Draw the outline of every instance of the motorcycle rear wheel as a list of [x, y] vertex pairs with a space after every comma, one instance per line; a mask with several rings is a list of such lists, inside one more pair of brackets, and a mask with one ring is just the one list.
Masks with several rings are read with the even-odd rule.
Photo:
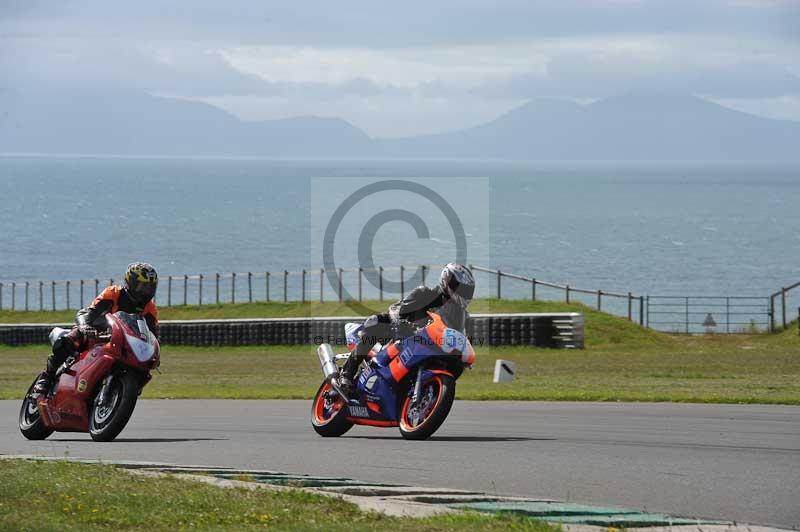
[[327, 437], [338, 437], [344, 434], [353, 427], [353, 423], [347, 420], [346, 412], [347, 410], [344, 399], [340, 396], [331, 402], [327, 393], [333, 389], [327, 381], [322, 383], [314, 398], [311, 411], [311, 423], [313, 428], [320, 436]]
[[[132, 373], [115, 373], [106, 395], [104, 403], [100, 405], [96, 404], [96, 394], [91, 401], [89, 416], [89, 432], [92, 439], [99, 442], [109, 442], [115, 439], [125, 427], [133, 412], [137, 401], [139, 390], [139, 383]], [[98, 386], [98, 394], [103, 386]]]
[[405, 398], [400, 411], [399, 429], [404, 439], [411, 440], [424, 440], [431, 436], [445, 421], [453, 404], [455, 395], [455, 379], [449, 375], [441, 374], [436, 374], [433, 378], [422, 386], [422, 397], [415, 408], [411, 406], [411, 396]]
[[54, 431], [46, 426], [40, 415], [37, 402], [35, 398], [30, 395], [39, 377], [37, 377], [27, 391], [23, 401], [19, 416], [19, 425], [20, 431], [25, 438], [29, 440], [42, 440], [51, 435]]

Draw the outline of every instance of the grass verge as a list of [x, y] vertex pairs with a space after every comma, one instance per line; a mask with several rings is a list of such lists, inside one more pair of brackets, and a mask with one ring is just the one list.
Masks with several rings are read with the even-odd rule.
[[176, 478], [148, 478], [132, 475], [113, 466], [54, 461], [0, 460], [0, 529], [26, 531], [161, 530], [254, 530], [258, 529], [347, 531], [358, 530], [436, 531], [441, 530], [527, 530], [541, 532], [554, 532], [558, 529], [542, 522], [511, 516], [488, 516], [472, 513], [441, 516], [422, 519], [388, 517], [382, 514], [361, 512], [356, 506], [337, 498], [321, 496], [297, 490], [274, 491], [223, 488]]
[[[583, 350], [554, 350], [525, 347], [478, 348], [478, 357], [473, 370], [466, 372], [458, 382], [457, 397], [461, 399], [508, 400], [674, 401], [689, 402], [800, 404], [800, 338], [787, 333], [769, 336], [733, 336], [644, 338], [616, 344], [608, 340]], [[156, 374], [144, 392], [143, 398], [197, 398], [310, 399], [319, 385], [321, 374], [313, 346], [275, 346], [208, 348], [167, 347], [163, 349], [161, 374]], [[0, 399], [19, 399], [44, 363], [47, 346], [0, 347], [3, 371], [0, 375]], [[512, 384], [491, 383], [494, 361], [499, 358], [517, 362], [517, 378]]]
[[[583, 312], [585, 316], [586, 349], [581, 351], [540, 349], [529, 347], [477, 347], [478, 357], [475, 367], [459, 380], [457, 396], [462, 399], [646, 401], [789, 404], [800, 404], [800, 342], [796, 324], [778, 334], [685, 336], [660, 333], [581, 305], [548, 302], [476, 300], [473, 312], [549, 312], [571, 310]], [[164, 346], [161, 373], [156, 375], [144, 392], [144, 398], [194, 398], [309, 399], [317, 389], [321, 376], [313, 346], [271, 346], [204, 348]], [[0, 347], [3, 370], [0, 374], [0, 399], [19, 399], [42, 367], [48, 350], [48, 346]], [[494, 361], [499, 358], [517, 362], [517, 378], [514, 383], [500, 385], [491, 383]], [[241, 305], [241, 313], [252, 313], [259, 306], [269, 305], [275, 316], [279, 308], [293, 316], [300, 303]], [[333, 302], [313, 307], [316, 315], [348, 314], [351, 309]], [[235, 306], [225, 305], [226, 318]]]
[[[272, 318], [322, 316], [349, 316], [360, 315], [358, 311], [366, 309], [372, 313], [384, 312], [391, 301], [368, 300], [363, 302], [363, 308], [337, 302], [264, 302], [210, 305], [196, 305], [163, 307], [159, 309], [160, 319], [167, 320], [261, 318]], [[578, 303], [569, 304], [547, 301], [475, 299], [470, 306], [470, 313], [587, 311], [592, 309]], [[73, 321], [76, 310], [42, 311], [12, 311], [0, 309], [0, 323], [64, 323]]]

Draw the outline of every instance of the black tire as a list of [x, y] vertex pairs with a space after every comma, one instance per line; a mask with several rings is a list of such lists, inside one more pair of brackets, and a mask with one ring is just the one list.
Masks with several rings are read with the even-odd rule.
[[344, 401], [340, 396], [335, 404], [339, 405], [337, 410], [331, 414], [330, 409], [325, 408], [325, 393], [332, 388], [328, 382], [323, 382], [317, 392], [312, 403], [311, 416], [311, 423], [313, 428], [320, 436], [327, 437], [338, 437], [344, 434], [353, 427], [353, 423], [347, 420], [347, 409]]
[[[115, 373], [103, 405], [95, 405], [96, 394], [92, 398], [89, 414], [89, 432], [92, 439], [99, 442], [109, 442], [116, 438], [126, 425], [134, 410], [137, 400], [140, 386], [137, 379], [132, 373]], [[102, 385], [98, 385], [97, 394], [102, 389]]]
[[403, 398], [400, 408], [399, 429], [403, 437], [408, 440], [424, 440], [431, 436], [445, 421], [453, 404], [455, 395], [455, 379], [449, 375], [437, 374], [434, 378], [423, 386], [423, 396], [427, 390], [429, 386], [437, 386], [437, 394], [434, 405], [421, 422], [413, 425], [409, 419], [410, 397]]
[[36, 400], [30, 395], [38, 378], [36, 378], [29, 388], [23, 401], [19, 416], [19, 425], [20, 431], [25, 438], [29, 440], [44, 440], [55, 431], [46, 427], [39, 413], [38, 406]]

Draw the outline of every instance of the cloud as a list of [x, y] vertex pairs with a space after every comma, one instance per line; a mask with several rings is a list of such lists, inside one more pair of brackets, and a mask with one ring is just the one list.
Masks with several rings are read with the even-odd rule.
[[0, 32], [23, 32], [107, 34], [110, 28], [137, 41], [169, 40], [248, 45], [256, 44], [290, 46], [384, 48], [511, 42], [536, 36], [562, 38], [578, 36], [641, 33], [734, 34], [744, 38], [759, 37], [797, 39], [800, 4], [794, 1], [670, 0], [507, 0], [492, 2], [481, 0], [408, 0], [401, 2], [302, 0], [291, 2], [244, 0], [231, 5], [214, 0], [194, 0], [188, 10], [183, 3], [166, 0], [142, 0], [137, 2], [115, 3], [99, 0], [54, 3], [37, 0], [6, 0], [0, 8]]
[[668, 92], [702, 94], [722, 98], [771, 98], [800, 93], [800, 78], [789, 69], [793, 65], [800, 67], [800, 61], [795, 58], [800, 49], [765, 40], [750, 48], [718, 38], [690, 38], [680, 35], [658, 36], [599, 37], [555, 40], [543, 39], [489, 46], [482, 45], [370, 50], [354, 49], [286, 47], [239, 47], [223, 51], [222, 55], [237, 69], [273, 83], [334, 85], [344, 87], [352, 80], [363, 80], [373, 95], [394, 90], [399, 97], [406, 93], [443, 97], [467, 94], [483, 98], [522, 99], [538, 97], [597, 98], [625, 92]]
[[311, 80], [305, 81], [279, 77], [270, 80], [234, 67], [222, 51], [193, 46], [183, 46], [164, 49], [133, 46], [114, 40], [107, 42], [101, 50], [88, 41], [74, 40], [67, 43], [56, 39], [38, 42], [26, 48], [24, 54], [0, 55], [0, 71], [15, 73], [1, 82], [0, 86], [18, 88], [64, 86], [97, 90], [122, 91], [141, 91], [150, 93], [183, 97], [262, 96], [300, 93], [307, 97], [329, 97], [352, 94], [361, 96], [403, 94], [405, 89], [384, 84], [380, 86], [366, 78], [344, 76], [332, 83]]
[[737, 102], [769, 100], [769, 104], [749, 106], [779, 116], [781, 105], [794, 114], [800, 66], [800, 1], [734, 0], [501, 0], [455, 0], [394, 2], [309, 0], [291, 3], [244, 0], [232, 7], [214, 0], [196, 0], [190, 9], [169, 0], [151, 0], [118, 4], [95, 0], [53, 3], [40, 0], [7, 0], [0, 5], [0, 87], [90, 87], [94, 90], [132, 90], [213, 102], [245, 118], [270, 118], [306, 114], [343, 117], [378, 135], [407, 134], [445, 130], [477, 123], [531, 97], [590, 99], [631, 91], [687, 92]]
[[367, 80], [377, 86], [416, 88], [422, 84], [443, 81], [454, 84], [475, 85], [483, 80], [507, 76], [516, 72], [537, 69], [544, 70], [545, 58], [526, 49], [521, 53], [518, 45], [492, 46], [476, 45], [427, 48], [404, 48], [380, 49], [284, 47], [241, 47], [224, 50], [221, 54], [236, 68], [270, 81], [286, 81], [296, 83], [313, 83], [342, 84], [355, 79]]
[[555, 54], [548, 61], [546, 72], [523, 72], [499, 81], [488, 83], [475, 90], [477, 94], [487, 97], [516, 98], [550, 97], [585, 98], [598, 98], [626, 92], [664, 92], [697, 94], [721, 98], [773, 98], [800, 93], [800, 78], [782, 64], [768, 59], [735, 59], [720, 62], [700, 54], [692, 58], [671, 55], [644, 57], [631, 52], [599, 53], [588, 51]]

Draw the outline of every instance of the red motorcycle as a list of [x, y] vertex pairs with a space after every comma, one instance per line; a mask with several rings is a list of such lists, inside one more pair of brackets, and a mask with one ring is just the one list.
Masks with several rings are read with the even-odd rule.
[[[68, 432], [88, 432], [94, 441], [112, 441], [124, 428], [133, 412], [139, 395], [151, 377], [151, 371], [160, 365], [160, 344], [141, 315], [121, 312], [106, 315], [110, 333], [101, 335], [91, 342], [86, 350], [74, 357], [70, 357], [57, 371], [55, 384], [44, 394], [34, 394], [32, 383], [23, 402], [19, 418], [19, 429], [28, 440], [43, 440], [55, 431]], [[60, 331], [55, 329], [50, 339], [57, 338]]]

